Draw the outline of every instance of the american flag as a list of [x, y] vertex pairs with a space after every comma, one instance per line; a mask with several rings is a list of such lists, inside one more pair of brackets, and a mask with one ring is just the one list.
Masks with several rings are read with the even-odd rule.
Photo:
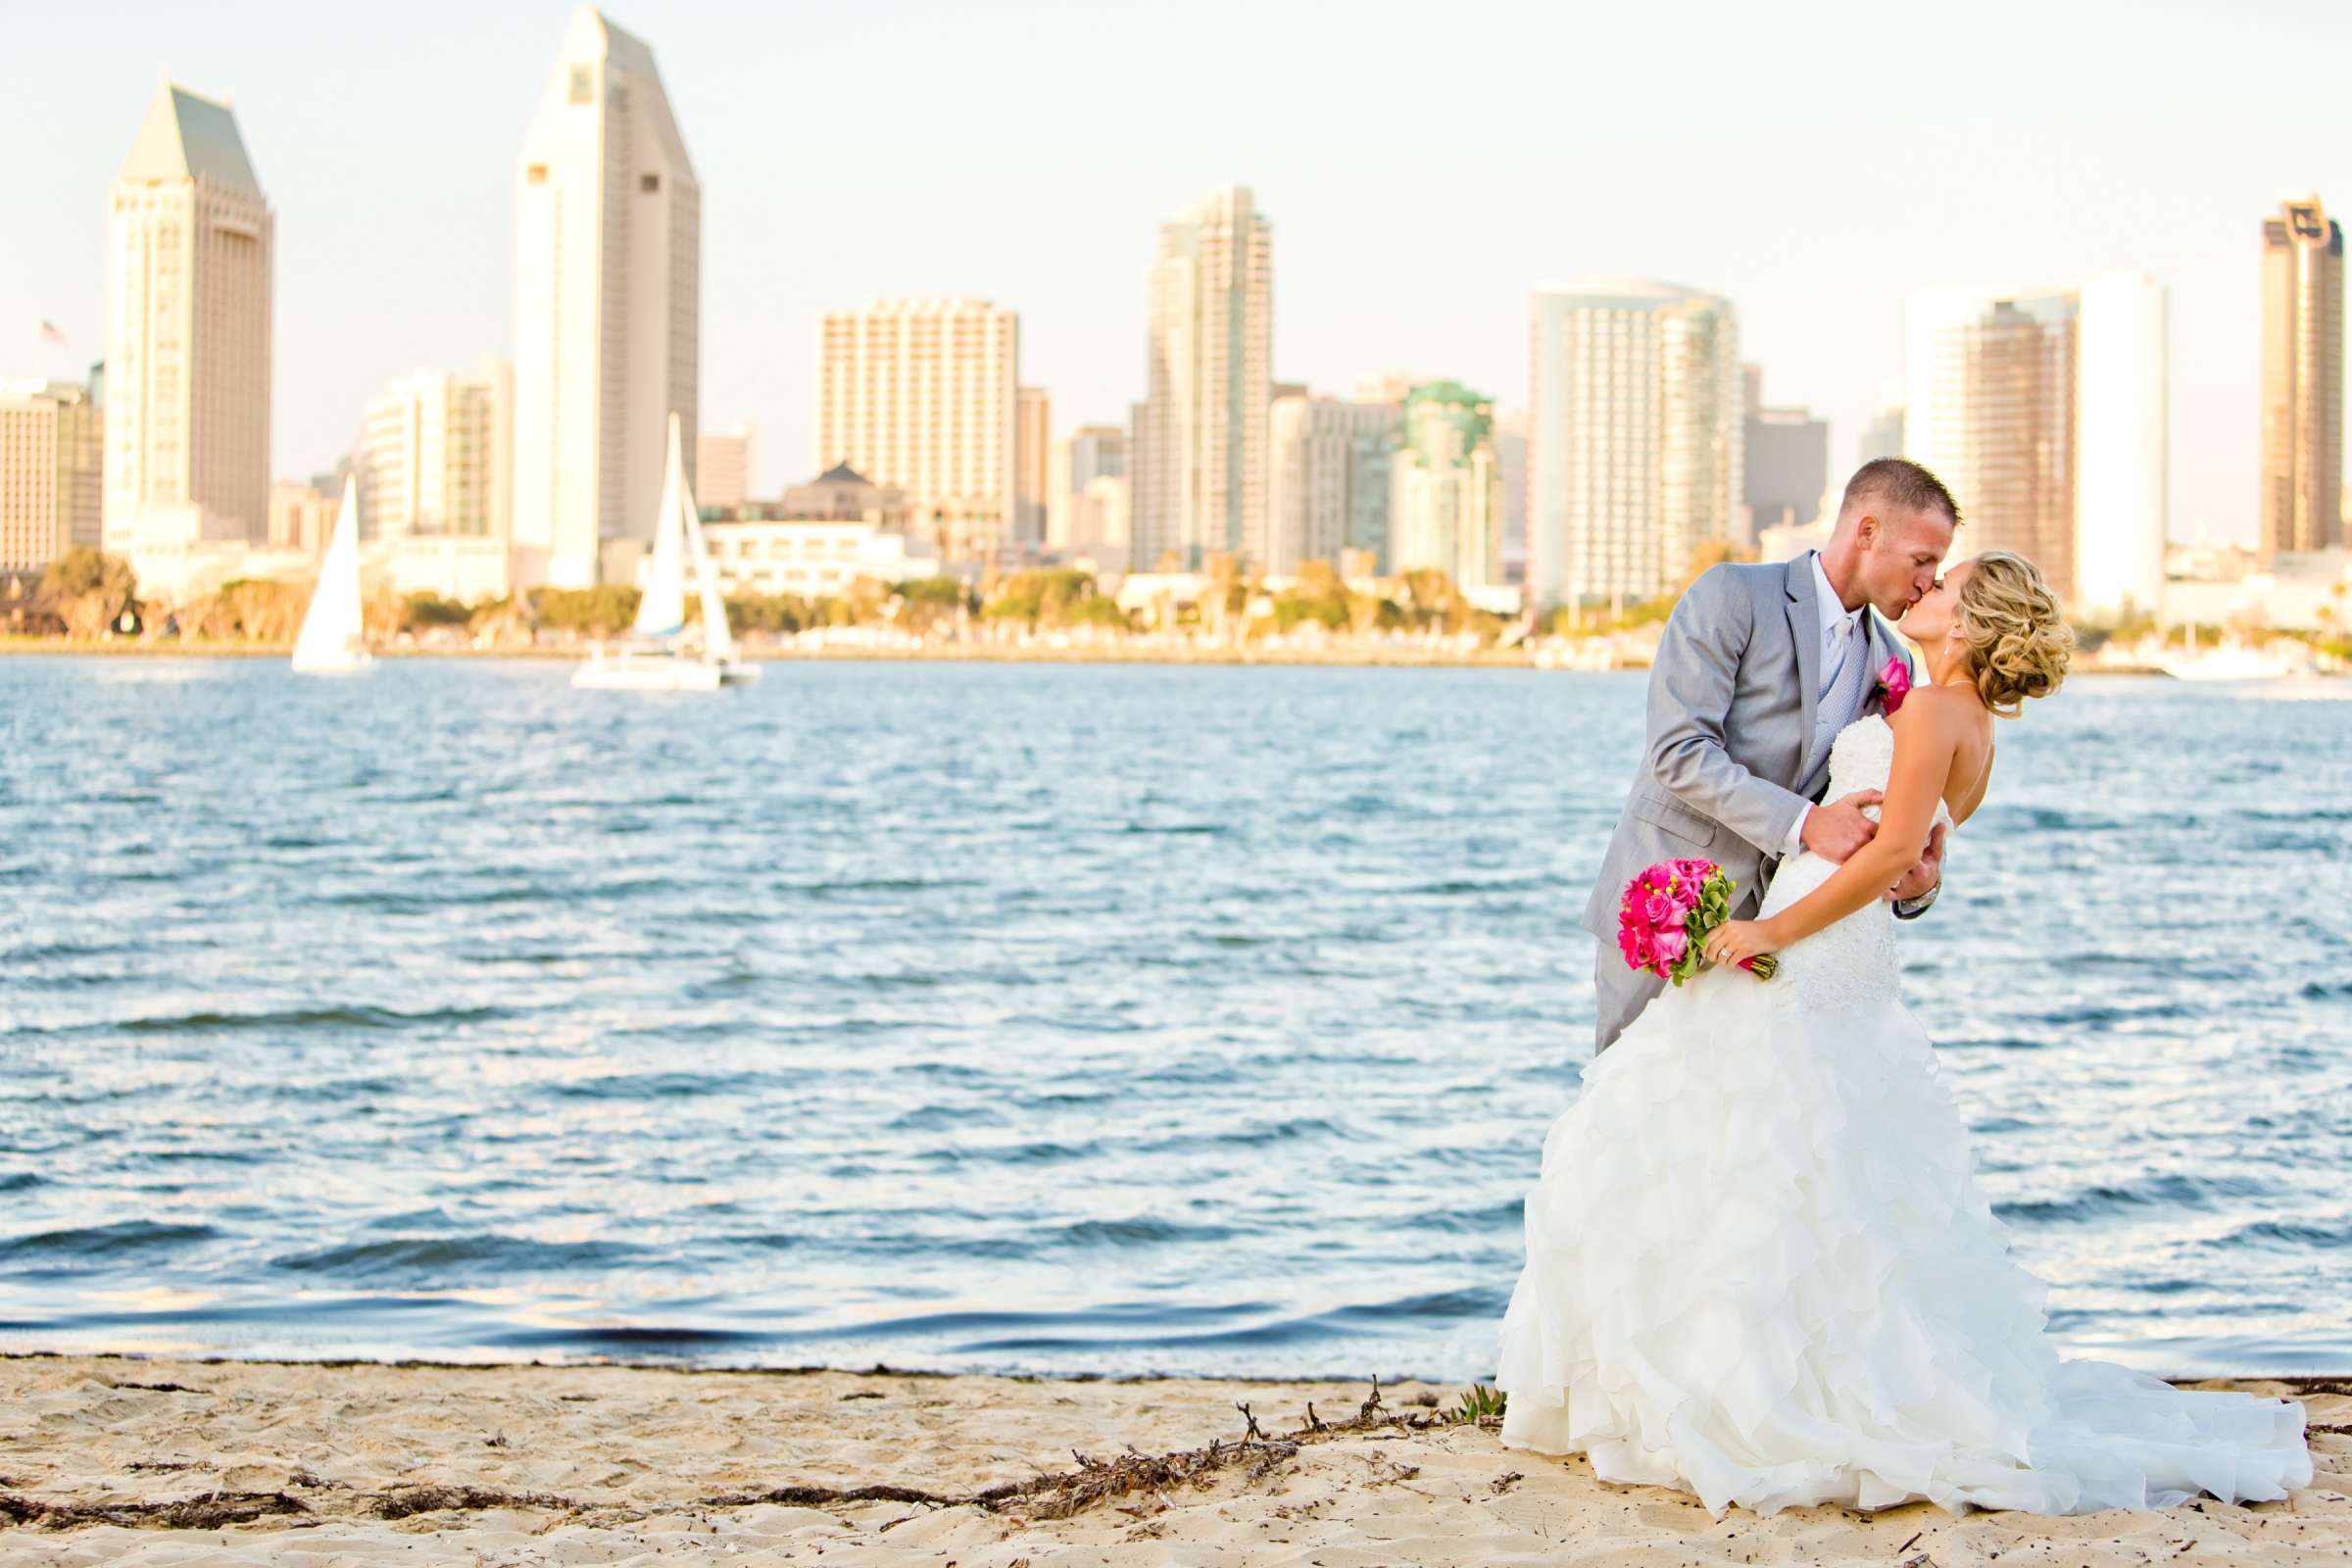
[[61, 348], [71, 348], [70, 342], [64, 330], [53, 322], [45, 318], [40, 322], [40, 335], [43, 341]]

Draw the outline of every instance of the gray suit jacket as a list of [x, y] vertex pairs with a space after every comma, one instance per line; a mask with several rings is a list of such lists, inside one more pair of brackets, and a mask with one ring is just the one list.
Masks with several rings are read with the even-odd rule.
[[[1816, 714], [1821, 637], [1814, 575], [1806, 555], [1785, 564], [1719, 564], [1702, 575], [1682, 598], [1669, 621], [1651, 671], [1647, 697], [1647, 733], [1643, 760], [1584, 913], [1583, 924], [1607, 944], [1614, 940], [1624, 887], [1640, 870], [1666, 858], [1699, 857], [1718, 861], [1736, 881], [1732, 913], [1745, 919], [1759, 907], [1763, 883], [1798, 811], [1818, 800], [1827, 782], [1827, 761], [1804, 774]], [[1900, 640], [1873, 609], [1864, 610], [1872, 676], [1891, 658], [1913, 667]], [[1906, 917], [1923, 911], [1932, 897], [1896, 909]], [[1864, 712], [1880, 710], [1880, 693], [1874, 681]]]

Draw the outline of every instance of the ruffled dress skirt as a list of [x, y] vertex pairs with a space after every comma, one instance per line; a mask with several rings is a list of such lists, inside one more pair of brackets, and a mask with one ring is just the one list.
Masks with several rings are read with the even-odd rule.
[[2235, 1393], [2185, 1391], [2113, 1362], [2064, 1357], [2046, 1331], [2045, 1285], [2012, 1258], [2007, 1231], [1977, 1185], [1964, 1124], [1940, 1080], [1930, 1042], [1896, 992], [1889, 923], [1881, 908], [1791, 947], [1776, 981], [1714, 969], [1660, 997], [1584, 1073], [1580, 1099], [1548, 1129], [1540, 1181], [1525, 1204], [1526, 1261], [1500, 1328], [1504, 1446], [1553, 1454], [1585, 1453], [1600, 1479], [1683, 1489], [1715, 1513], [1836, 1502], [1868, 1510], [1924, 1498], [1957, 1514], [1972, 1506], [2050, 1513], [2171, 1506], [2202, 1492], [2228, 1501], [2280, 1499], [2314, 1474], [2299, 1402]]

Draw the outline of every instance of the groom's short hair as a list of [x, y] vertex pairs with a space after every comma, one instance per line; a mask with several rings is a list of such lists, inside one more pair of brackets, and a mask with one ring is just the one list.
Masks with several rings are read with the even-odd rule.
[[1961, 520], [1960, 509], [1947, 487], [1928, 467], [1906, 459], [1889, 457], [1872, 460], [1857, 469], [1845, 487], [1839, 509], [1840, 516], [1850, 512], [1860, 503], [1875, 499], [1892, 508], [1910, 511], [1942, 510], [1956, 528]]

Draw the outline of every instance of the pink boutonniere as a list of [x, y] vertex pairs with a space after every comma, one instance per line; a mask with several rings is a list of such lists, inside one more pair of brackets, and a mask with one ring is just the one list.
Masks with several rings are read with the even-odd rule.
[[1896, 712], [1911, 690], [1912, 682], [1908, 668], [1899, 658], [1890, 658], [1880, 673], [1879, 682], [1884, 691], [1883, 713], [1890, 717]]

